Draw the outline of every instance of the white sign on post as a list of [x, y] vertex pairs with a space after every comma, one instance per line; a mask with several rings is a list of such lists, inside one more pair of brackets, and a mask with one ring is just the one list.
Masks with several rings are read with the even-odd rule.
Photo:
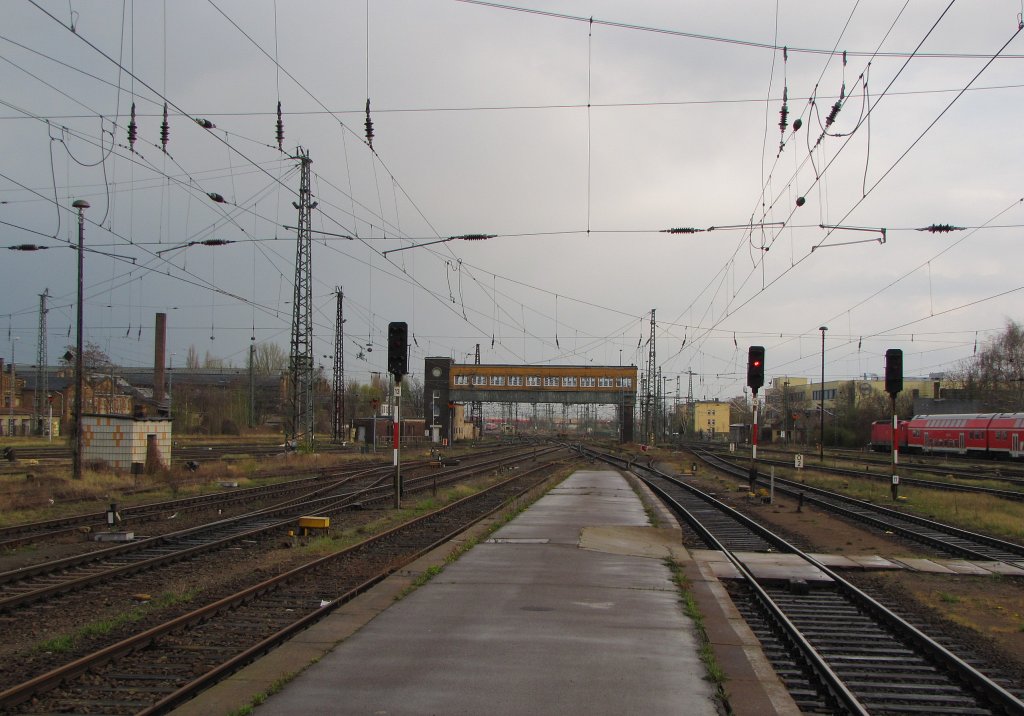
[[796, 454], [794, 458], [794, 462], [795, 468], [800, 469], [804, 468], [804, 456], [801, 454]]

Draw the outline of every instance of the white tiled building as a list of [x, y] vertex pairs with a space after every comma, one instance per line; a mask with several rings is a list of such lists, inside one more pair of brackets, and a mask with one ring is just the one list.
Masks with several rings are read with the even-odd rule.
[[[83, 431], [82, 436], [83, 460], [102, 460], [115, 469], [130, 470], [133, 463], [140, 463], [146, 470], [170, 465], [172, 444], [172, 422], [169, 417], [153, 418], [139, 418], [117, 415], [84, 414], [82, 418]], [[146, 465], [148, 455], [156, 464]]]

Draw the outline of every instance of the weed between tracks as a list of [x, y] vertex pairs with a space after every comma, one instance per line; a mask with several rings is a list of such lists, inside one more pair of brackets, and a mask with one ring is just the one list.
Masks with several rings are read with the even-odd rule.
[[80, 641], [94, 637], [107, 635], [122, 626], [140, 621], [153, 611], [192, 601], [198, 592], [192, 590], [178, 593], [166, 593], [138, 605], [109, 619], [101, 620], [84, 625], [73, 632], [54, 637], [38, 644], [34, 649], [46, 653], [63, 653], [71, 651]]
[[727, 712], [731, 714], [725, 689], [727, 677], [723, 669], [718, 663], [704, 625], [703, 616], [695, 599], [692, 594], [688, 579], [678, 564], [670, 558], [666, 558], [665, 563], [671, 572], [675, 583], [679, 591], [685, 614], [692, 619], [700, 644], [699, 654], [706, 671], [706, 678], [714, 685], [717, 698]]

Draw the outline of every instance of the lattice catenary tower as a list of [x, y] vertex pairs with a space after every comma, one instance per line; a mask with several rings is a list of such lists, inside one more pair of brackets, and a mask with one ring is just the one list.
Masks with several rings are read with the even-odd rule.
[[652, 381], [656, 380], [656, 360], [655, 337], [656, 326], [655, 315], [655, 309], [651, 309], [649, 350], [644, 410], [644, 440], [649, 443], [653, 443], [653, 416], [654, 410], [652, 390]]
[[289, 384], [291, 403], [291, 422], [289, 436], [299, 446], [311, 447], [313, 440], [314, 407], [313, 402], [314, 367], [312, 341], [311, 268], [311, 211], [318, 204], [311, 201], [309, 153], [298, 146], [295, 158], [301, 162], [299, 203], [292, 202], [298, 213], [292, 328], [291, 332]]
[[38, 325], [36, 385], [34, 399], [33, 432], [37, 435], [48, 434], [51, 428], [47, 425], [44, 432], [45, 416], [48, 398], [48, 374], [46, 369], [47, 357], [46, 317], [47, 309], [48, 288], [39, 296], [40, 302]]
[[337, 304], [333, 370], [332, 399], [332, 441], [337, 442], [347, 439], [347, 435], [343, 435], [345, 423], [345, 385], [344, 362], [344, 339], [343, 292], [341, 287], [336, 287]]

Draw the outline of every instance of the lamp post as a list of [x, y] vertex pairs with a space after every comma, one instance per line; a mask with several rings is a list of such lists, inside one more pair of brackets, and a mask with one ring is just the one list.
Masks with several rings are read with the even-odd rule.
[[822, 344], [821, 353], [821, 383], [820, 387], [819, 438], [819, 461], [823, 463], [824, 421], [824, 385], [825, 381], [824, 377], [825, 373], [825, 333], [828, 329], [825, 325], [818, 328], [821, 333]]
[[89, 202], [83, 199], [73, 201], [72, 207], [78, 210], [77, 293], [75, 376], [74, 418], [75, 422], [75, 437], [73, 453], [73, 479], [82, 479], [82, 436], [83, 370], [83, 290], [84, 250], [84, 210], [90, 207]]
[[788, 380], [783, 382], [783, 420], [786, 444], [788, 445], [792, 442], [790, 426], [790, 416], [788, 404], [788, 391], [789, 383]]
[[16, 336], [12, 338], [11, 349], [10, 384], [9, 418], [8, 429], [9, 435], [13, 437], [15, 432], [14, 427], [15, 423], [14, 416], [15, 390], [16, 388], [16, 374], [15, 351], [16, 344], [21, 338]]
[[173, 359], [176, 353], [172, 351], [169, 355], [168, 384], [168, 391], [167, 395], [168, 401], [168, 415], [173, 418], [172, 408], [173, 404]]

